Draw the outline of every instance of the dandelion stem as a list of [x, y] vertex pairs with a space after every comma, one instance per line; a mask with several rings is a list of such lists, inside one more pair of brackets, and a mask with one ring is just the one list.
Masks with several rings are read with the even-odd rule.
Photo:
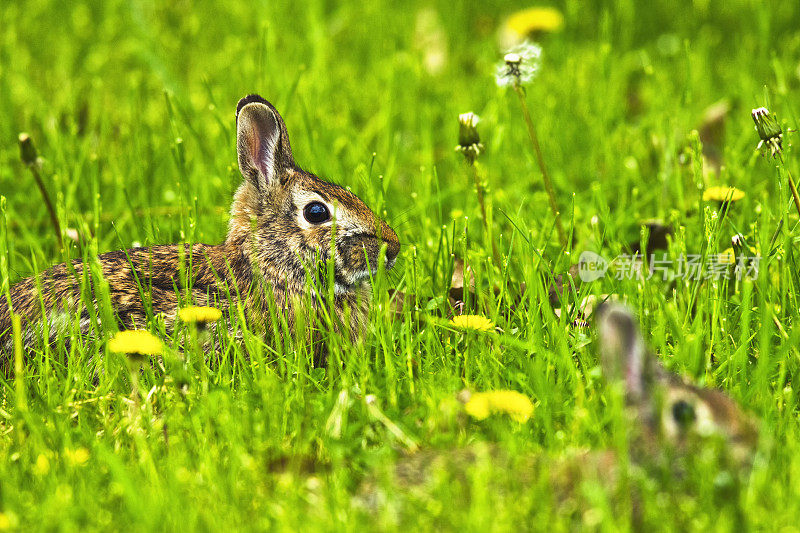
[[480, 178], [479, 170], [475, 163], [474, 159], [468, 159], [468, 162], [471, 169], [481, 212], [484, 228], [491, 243], [493, 256], [495, 261], [499, 267], [502, 263], [502, 259], [496, 242], [491, 232], [489, 225], [489, 221], [485, 204], [485, 193], [483, 185]]
[[49, 195], [45, 187], [39, 171], [39, 167], [40, 163], [32, 140], [29, 135], [25, 133], [21, 133], [18, 138], [20, 147], [20, 155], [21, 159], [31, 172], [41, 193], [47, 209], [58, 241], [59, 249], [63, 248], [62, 234], [59, 221]]
[[555, 218], [555, 223], [559, 236], [559, 240], [562, 247], [566, 249], [568, 244], [566, 234], [564, 230], [555, 196], [553, 185], [546, 167], [534, 126], [527, 104], [524, 91], [521, 84], [515, 83], [514, 88], [519, 98], [523, 113], [523, 117], [527, 126], [528, 131], [532, 146], [536, 155], [538, 165], [541, 171], [551, 210]]
[[132, 384], [130, 415], [129, 416], [132, 421], [137, 421], [139, 416], [140, 407], [139, 366], [137, 365], [129, 365], [130, 377]]
[[60, 248], [63, 248], [63, 243], [60, 225], [54, 207], [47, 191], [46, 190], [39, 172], [35, 167], [29, 167], [45, 202], [57, 239], [58, 244]]
[[487, 214], [485, 206], [484, 193], [483, 187], [481, 183], [480, 178], [477, 167], [474, 164], [474, 162], [470, 162], [474, 182], [480, 207], [484, 225], [486, 226], [488, 223]]
[[789, 170], [784, 161], [782, 154], [780, 154], [779, 157], [782, 165], [787, 174], [789, 186], [791, 191], [794, 202], [799, 216], [800, 214], [800, 195], [798, 195], [798, 192], [792, 176]]

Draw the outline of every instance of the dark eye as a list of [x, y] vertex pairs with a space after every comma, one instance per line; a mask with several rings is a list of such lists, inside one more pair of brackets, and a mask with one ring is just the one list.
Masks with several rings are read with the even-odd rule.
[[693, 406], [684, 400], [679, 400], [672, 405], [672, 415], [677, 424], [683, 427], [686, 427], [694, 421], [696, 417], [695, 411]]
[[311, 202], [304, 207], [304, 217], [310, 224], [320, 224], [329, 220], [330, 218], [330, 214], [327, 206], [321, 202]]

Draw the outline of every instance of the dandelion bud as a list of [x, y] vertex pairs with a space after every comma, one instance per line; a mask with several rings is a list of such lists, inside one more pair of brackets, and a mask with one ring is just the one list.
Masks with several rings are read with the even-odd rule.
[[755, 127], [760, 138], [758, 149], [761, 149], [766, 146], [770, 151], [771, 155], [775, 157], [781, 153], [783, 132], [777, 120], [774, 115], [770, 113], [768, 109], [761, 107], [762, 108], [753, 109], [751, 114], [755, 123]]
[[465, 158], [471, 163], [482, 153], [484, 146], [480, 141], [480, 137], [477, 130], [477, 125], [479, 121], [479, 117], [471, 112], [459, 114], [459, 140], [455, 150], [464, 154]]
[[462, 146], [467, 146], [473, 144], [479, 143], [480, 139], [476, 127], [479, 121], [479, 117], [471, 112], [459, 114], [459, 123], [460, 127], [459, 136], [459, 144]]
[[755, 257], [759, 255], [756, 249], [748, 244], [745, 238], [740, 232], [731, 237], [731, 246], [730, 248], [733, 252], [736, 258], [740, 258]]
[[38, 161], [38, 154], [31, 138], [27, 133], [20, 133], [18, 137], [19, 141], [21, 159], [27, 166], [35, 165]]
[[770, 113], [766, 108], [763, 107], [752, 110], [752, 116], [756, 125], [757, 130], [761, 139], [766, 140], [770, 138], [782, 135], [782, 130], [776, 119]]

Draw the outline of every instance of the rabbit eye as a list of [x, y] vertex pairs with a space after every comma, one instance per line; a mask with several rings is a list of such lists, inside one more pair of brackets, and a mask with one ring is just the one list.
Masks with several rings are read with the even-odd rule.
[[682, 427], [686, 427], [695, 421], [696, 417], [695, 409], [691, 404], [684, 400], [679, 400], [672, 405], [672, 414], [673, 418], [678, 425]]
[[303, 213], [306, 220], [312, 224], [320, 224], [329, 220], [330, 218], [330, 213], [328, 207], [321, 202], [312, 202], [306, 205]]

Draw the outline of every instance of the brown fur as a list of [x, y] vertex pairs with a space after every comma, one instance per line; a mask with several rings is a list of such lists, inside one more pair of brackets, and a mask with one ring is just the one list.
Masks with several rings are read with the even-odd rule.
[[[120, 328], [145, 328], [148, 317], [162, 313], [168, 330], [172, 328], [178, 308], [184, 305], [212, 305], [225, 311], [240, 300], [250, 321], [266, 329], [270, 318], [268, 302], [274, 297], [275, 308], [283, 313], [290, 327], [305, 296], [313, 308], [324, 304], [325, 275], [316, 276], [318, 294], [307, 295], [309, 283], [330, 259], [334, 262], [335, 297], [331, 311], [339, 325], [354, 335], [362, 331], [369, 303], [368, 273], [376, 271], [384, 246], [387, 269], [392, 267], [400, 246], [396, 233], [351, 192], [299, 168], [294, 161], [285, 124], [275, 108], [256, 94], [242, 99], [237, 108], [239, 167], [245, 179], [234, 196], [227, 239], [223, 245], [170, 245], [110, 252], [97, 256], [103, 279], [108, 282], [111, 303]], [[0, 305], [0, 353], [11, 351], [11, 311], [22, 318], [26, 348], [42, 336], [51, 343], [60, 332], [52, 325], [59, 312], [78, 317], [81, 333], [89, 333], [97, 308], [97, 293], [85, 265], [80, 260], [54, 266], [41, 274], [21, 281], [11, 289], [11, 309]], [[332, 222], [317, 224], [304, 223], [303, 212], [306, 201], [321, 201], [337, 212]], [[186, 288], [181, 281], [181, 272], [189, 274]], [[51, 330], [43, 333], [41, 328], [48, 319]], [[82, 286], [88, 289], [81, 299]]]

